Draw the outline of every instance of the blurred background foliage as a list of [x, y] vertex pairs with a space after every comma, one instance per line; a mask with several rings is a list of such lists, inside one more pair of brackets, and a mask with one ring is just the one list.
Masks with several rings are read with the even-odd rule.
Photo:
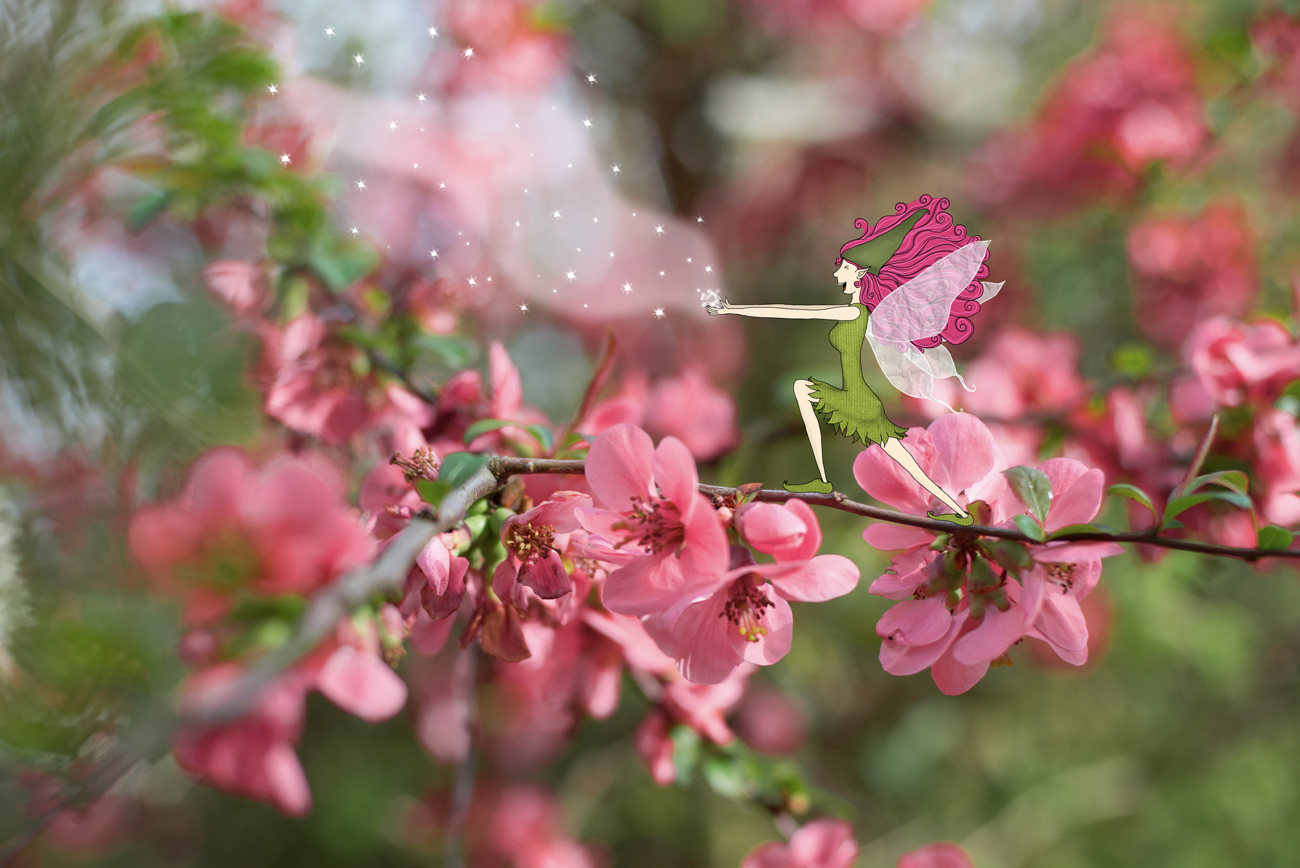
[[[777, 0], [565, 0], [532, 8], [534, 26], [565, 38], [575, 81], [594, 70], [601, 87], [580, 93], [608, 120], [599, 150], [627, 166], [618, 181], [625, 196], [707, 221], [732, 303], [833, 302], [833, 253], [855, 216], [877, 217], [924, 192], [952, 197], [955, 218], [994, 243], [991, 268], [1008, 285], [957, 358], [973, 359], [998, 323], [1074, 332], [1081, 340], [1080, 371], [1098, 391], [1166, 375], [1181, 363], [1176, 346], [1151, 341], [1134, 313], [1128, 231], [1150, 214], [1193, 214], [1222, 197], [1239, 203], [1258, 244], [1258, 310], [1287, 319], [1300, 230], [1291, 178], [1295, 109], [1260, 86], [1267, 64], [1249, 28], [1268, 14], [1300, 15], [1296, 3], [1196, 0], [1169, 5], [1071, 0], [932, 0], [895, 34], [820, 15], [831, 3], [786, 4], [810, 25], [762, 26]], [[289, 29], [360, 15], [306, 0], [165, 13], [142, 4], [9, 0], [0, 11], [0, 367], [7, 474], [0, 573], [0, 662], [24, 675], [0, 683], [0, 839], [20, 833], [30, 789], [19, 772], [34, 767], [71, 775], [95, 756], [105, 723], [129, 724], [169, 697], [180, 677], [175, 609], [144, 594], [124, 554], [121, 532], [132, 498], [176, 489], [188, 460], [209, 445], [274, 437], [261, 429], [250, 342], [201, 291], [198, 275], [212, 252], [203, 215], [253, 205], [274, 227], [265, 248], [286, 270], [309, 269], [337, 291], [381, 263], [379, 252], [347, 237], [337, 176], [283, 169], [271, 151], [244, 141], [264, 89], [287, 73], [245, 29], [272, 13]], [[862, 589], [831, 605], [798, 607], [794, 652], [754, 678], [793, 697], [809, 728], [797, 759], [817, 809], [851, 819], [864, 846], [860, 867], [892, 865], [898, 851], [940, 838], [963, 842], [983, 867], [1291, 865], [1300, 831], [1300, 592], [1293, 573], [1175, 553], [1154, 564], [1131, 555], [1107, 561], [1101, 589], [1114, 629], [1082, 672], [1040, 665], [1024, 646], [966, 696], [942, 697], [926, 675], [897, 679], [880, 671], [874, 625], [886, 604]], [[317, 802], [304, 821], [185, 782], [168, 758], [158, 756], [119, 785], [135, 799], [123, 836], [90, 855], [39, 844], [24, 865], [437, 865], [440, 852], [419, 819], [452, 775], [423, 754], [406, 720], [370, 727], [315, 699], [300, 753]], [[1126, 194], [1041, 204], [993, 205], [970, 161], [998, 129], [1027, 123], [1120, 7], [1177, 16], [1214, 147], [1196, 170], [1146, 166]], [[586, 723], [559, 759], [530, 775], [560, 793], [569, 833], [603, 848], [615, 866], [735, 866], [755, 843], [775, 837], [769, 813], [745, 795], [747, 750], [710, 757], [684, 739], [678, 760], [695, 771], [673, 788], [656, 788], [629, 745], [643, 702], [630, 683], [618, 715]], [[745, 434], [740, 450], [702, 470], [704, 480], [723, 484], [803, 478], [809, 462], [787, 390], [793, 378], [833, 371], [822, 329], [758, 320], [746, 323], [747, 362], [732, 382]], [[556, 311], [541, 311], [507, 335], [529, 400], [560, 420], [576, 405], [591, 367], [586, 344]], [[379, 3], [370, 26], [296, 62], [297, 71], [382, 97], [386, 31], [416, 13], [438, 21], [442, 6]], [[870, 120], [792, 134], [745, 131], [731, 102], [745, 98], [783, 108], [774, 81], [838, 76], [855, 83], [834, 110]], [[370, 356], [426, 372], [431, 382], [480, 359], [474, 342], [447, 341], [404, 357], [396, 339]], [[852, 556], [869, 582], [888, 564], [860, 540], [861, 521], [823, 513], [827, 550]], [[66, 249], [63, 224], [104, 220], [124, 227], [94, 249]], [[846, 492], [854, 447], [827, 439], [827, 468]], [[104, 168], [119, 175], [112, 200], [88, 195]], [[890, 404], [902, 424], [926, 424], [918, 407]], [[363, 48], [374, 61], [364, 69], [346, 59]], [[781, 775], [780, 760], [763, 760], [759, 775]], [[135, 121], [145, 113], [162, 118], [147, 134]], [[298, 304], [287, 280], [275, 303]]]

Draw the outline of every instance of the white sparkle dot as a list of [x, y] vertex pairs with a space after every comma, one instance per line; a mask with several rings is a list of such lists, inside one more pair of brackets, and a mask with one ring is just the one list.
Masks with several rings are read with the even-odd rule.
[[360, 65], [364, 64], [365, 60], [363, 54], [356, 54], [353, 58], [355, 64]]
[[437, 259], [440, 253], [435, 249], [431, 249], [429, 252], [430, 258]]
[[576, 272], [571, 270], [566, 272], [565, 276], [567, 280], [573, 281], [576, 277]]
[[588, 308], [588, 304], [585, 304], [584, 302], [583, 306], [584, 310], [586, 308]]
[[423, 103], [427, 100], [426, 93], [419, 93], [417, 96], [417, 102]]
[[592, 120], [589, 118], [583, 119], [583, 126], [586, 128], [591, 128], [593, 124]]
[[446, 184], [444, 183], [439, 183], [438, 188], [440, 189], [444, 189], [446, 188]]
[[705, 272], [708, 273], [712, 273], [713, 271], [713, 266], [709, 265], [708, 264], [705, 268]]
[[353, 226], [350, 231], [352, 235], [358, 235], [359, 233], [359, 228], [355, 226]]
[[520, 221], [515, 221], [515, 225], [516, 227], [520, 227], [521, 225]]
[[528, 308], [526, 303], [522, 304], [520, 304], [519, 309], [521, 312], [525, 312], [529, 309]]
[[661, 225], [657, 225], [655, 228], [655, 233], [660, 235], [664, 233], [664, 227]]
[[660, 271], [659, 274], [659, 276], [665, 276], [665, 272], [664, 271]]
[[700, 224], [704, 223], [704, 218], [701, 216], [697, 216], [696, 220], [698, 224]]
[[625, 294], [629, 294], [633, 292], [633, 286], [629, 283], [625, 283], [622, 288]]
[[436, 38], [438, 35], [438, 31], [436, 27], [432, 26], [427, 29], [428, 35], [432, 38]]
[[364, 180], [359, 180], [355, 183], [358, 190], [366, 190], [366, 184]]
[[397, 130], [397, 123], [390, 120], [389, 125], [389, 129], [394, 131]]
[[414, 169], [418, 169], [419, 165], [418, 163], [414, 163], [413, 166]]
[[334, 27], [325, 27], [324, 30], [324, 35], [328, 38], [332, 38], [335, 34]]
[[267, 88], [268, 94], [273, 95], [278, 95], [278, 88], [276, 84], [270, 84]]
[[487, 282], [492, 282], [492, 277], [490, 276], [488, 277], [487, 278]]
[[555, 219], [559, 219], [561, 216], [561, 212], [558, 210], [556, 210], [552, 212], [552, 217]]
[[688, 257], [686, 260], [687, 263], [692, 263], [692, 258]]
[[573, 168], [573, 164], [572, 163], [568, 163], [567, 166], [567, 168]]
[[610, 257], [613, 258], [615, 257], [615, 254], [612, 250], [609, 254]]
[[554, 288], [553, 287], [552, 292], [553, 294], [557, 294], [558, 292], [558, 290]]
[[593, 223], [598, 223], [598, 218], [594, 217], [593, 218]]
[[597, 80], [595, 74], [588, 74], [586, 79], [589, 84], [594, 84]]
[[281, 164], [286, 165], [290, 164], [291, 160], [291, 156], [287, 153], [285, 153], [280, 155], [280, 160]]
[[467, 279], [467, 284], [470, 286], [477, 286], [477, 281], [475, 277], [471, 277]]
[[614, 165], [610, 168], [613, 174], [619, 174], [621, 171], [621, 167], [618, 165]]
[[463, 52], [463, 56], [466, 58], [472, 58], [474, 55], [474, 49], [471, 47], [466, 47]]
[[654, 314], [656, 318], [662, 318], [664, 315], [664, 308], [654, 308]]

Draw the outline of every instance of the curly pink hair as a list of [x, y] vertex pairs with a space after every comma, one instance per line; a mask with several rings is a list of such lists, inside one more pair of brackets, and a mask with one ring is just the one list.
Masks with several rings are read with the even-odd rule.
[[[955, 223], [946, 210], [950, 203], [949, 199], [923, 195], [913, 202], [896, 204], [894, 215], [883, 217], [873, 226], [862, 218], [855, 219], [855, 227], [864, 231], [863, 235], [844, 244], [840, 250], [843, 255], [850, 248], [883, 235], [922, 209], [927, 211], [907, 233], [899, 249], [879, 270], [879, 276], [869, 271], [854, 285], [862, 290], [858, 297], [870, 312], [889, 294], [943, 257], [963, 246], [981, 240], [979, 236], [969, 236], [964, 226]], [[973, 334], [974, 328], [970, 320], [981, 308], [978, 299], [983, 293], [981, 279], [989, 275], [986, 257], [970, 284], [954, 299], [946, 327], [936, 336], [911, 342], [921, 352], [944, 341], [953, 344], [964, 342]], [[837, 260], [837, 267], [843, 260], [842, 254]]]

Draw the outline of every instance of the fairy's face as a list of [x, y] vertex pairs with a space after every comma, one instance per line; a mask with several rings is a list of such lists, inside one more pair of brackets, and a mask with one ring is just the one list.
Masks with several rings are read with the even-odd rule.
[[857, 290], [852, 284], [865, 274], [866, 269], [860, 269], [853, 263], [847, 260], [843, 260], [834, 274], [835, 278], [846, 294], [851, 294]]

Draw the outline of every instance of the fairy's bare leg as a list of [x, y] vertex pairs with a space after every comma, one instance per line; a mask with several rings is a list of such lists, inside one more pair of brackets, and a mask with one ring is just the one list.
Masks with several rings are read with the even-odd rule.
[[929, 477], [920, 467], [914, 458], [906, 448], [901, 439], [895, 438], [889, 438], [883, 445], [884, 451], [909, 473], [919, 484], [945, 504], [956, 514], [964, 517], [968, 512], [959, 505], [955, 499]]
[[814, 384], [809, 380], [797, 380], [794, 384], [794, 392], [818, 469], [821, 481], [827, 482], [826, 473], [824, 467], [821, 432], [819, 423], [813, 409], [816, 400], [810, 395]]

